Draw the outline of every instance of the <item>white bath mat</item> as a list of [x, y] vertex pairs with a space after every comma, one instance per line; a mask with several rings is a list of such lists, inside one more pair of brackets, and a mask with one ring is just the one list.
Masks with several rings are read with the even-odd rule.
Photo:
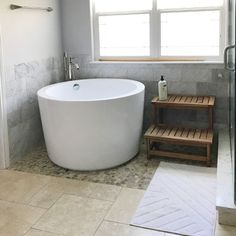
[[215, 205], [216, 193], [216, 168], [197, 167], [187, 165], [164, 163], [163, 161], [158, 168], [132, 220], [131, 225], [162, 231], [183, 235], [196, 236], [213, 236], [216, 217], [216, 209]]

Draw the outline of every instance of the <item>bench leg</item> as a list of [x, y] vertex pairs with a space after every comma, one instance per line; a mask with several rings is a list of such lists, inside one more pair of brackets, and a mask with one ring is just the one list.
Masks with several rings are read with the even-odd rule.
[[208, 144], [207, 147], [207, 163], [206, 163], [209, 168], [211, 165], [211, 144]]
[[149, 161], [150, 157], [150, 140], [148, 139], [146, 139], [146, 143], [147, 153], [147, 158]]

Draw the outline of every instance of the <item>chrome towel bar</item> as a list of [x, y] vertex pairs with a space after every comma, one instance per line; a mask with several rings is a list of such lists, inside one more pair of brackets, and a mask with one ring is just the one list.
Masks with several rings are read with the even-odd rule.
[[21, 6], [19, 5], [11, 4], [10, 7], [11, 10], [22, 9], [27, 9], [40, 10], [44, 10], [49, 12], [53, 11], [53, 8], [49, 7], [45, 8], [37, 7]]

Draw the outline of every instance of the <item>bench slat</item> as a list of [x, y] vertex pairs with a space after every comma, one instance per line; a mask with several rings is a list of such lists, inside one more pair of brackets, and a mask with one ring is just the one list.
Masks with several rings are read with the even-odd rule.
[[189, 143], [188, 142], [194, 143], [211, 144], [213, 143], [213, 132], [210, 130], [205, 129], [183, 128], [170, 127], [166, 126], [165, 127], [161, 126], [156, 126], [156, 128], [153, 124], [146, 132], [144, 136], [145, 138], [158, 140], [172, 141]]
[[213, 96], [190, 96], [184, 95], [186, 96], [178, 95], [169, 95], [167, 99], [168, 100], [159, 100], [159, 98], [158, 97], [154, 97], [152, 100], [152, 104], [158, 106], [169, 107], [196, 108], [204, 108], [213, 107], [215, 103], [215, 97]]

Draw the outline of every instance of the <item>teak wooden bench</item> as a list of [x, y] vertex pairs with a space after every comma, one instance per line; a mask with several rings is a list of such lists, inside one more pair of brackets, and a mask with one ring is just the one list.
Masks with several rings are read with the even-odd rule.
[[[196, 160], [201, 161], [205, 161], [209, 167], [211, 163], [211, 148], [213, 141], [213, 108], [215, 104], [215, 97], [211, 96], [191, 96], [169, 95], [167, 100], [161, 102], [157, 97], [153, 98], [152, 103], [154, 110], [154, 121], [153, 123], [146, 132], [144, 136], [146, 140], [147, 146], [147, 158], [149, 159], [151, 155], [157, 156], [170, 157], [182, 159]], [[159, 110], [163, 108], [186, 109], [208, 109], [208, 128], [204, 129], [191, 128], [175, 127], [164, 125], [162, 119], [162, 114]], [[179, 153], [159, 150], [157, 143], [163, 143], [179, 145], [193, 146], [202, 147], [206, 148], [207, 152], [207, 156], [196, 155], [183, 153]]]

